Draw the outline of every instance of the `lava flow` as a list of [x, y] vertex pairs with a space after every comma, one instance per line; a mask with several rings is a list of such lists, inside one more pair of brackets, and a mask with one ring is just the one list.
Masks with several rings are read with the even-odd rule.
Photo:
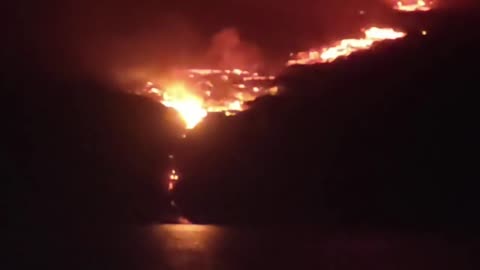
[[[238, 69], [188, 69], [177, 72], [173, 79], [164, 80], [160, 82], [148, 82], [146, 87], [138, 94], [149, 95], [166, 106], [174, 109], [178, 112], [185, 124], [186, 129], [192, 129], [210, 113], [223, 113], [227, 116], [234, 115], [238, 112], [246, 109], [246, 103], [264, 95], [275, 95], [278, 89], [273, 83], [275, 77], [261, 75], [256, 72]], [[371, 49], [376, 43], [386, 40], [393, 40], [405, 37], [407, 33], [390, 28], [371, 27], [362, 31], [365, 37], [357, 38], [343, 39], [330, 46], [291, 54], [286, 66], [299, 65], [307, 65], [325, 63], [330, 63], [341, 57], [346, 57], [358, 51]], [[427, 3], [423, 0], [404, 0], [396, 2], [393, 8], [403, 12], [428, 11], [432, 9], [433, 1]], [[421, 35], [426, 35], [427, 31], [423, 30]]]
[[[428, 3], [422, 0], [418, 0], [416, 1], [398, 1], [394, 7], [396, 10], [404, 12], [405, 12], [428, 11], [432, 9], [433, 3], [434, 2], [428, 2]], [[403, 3], [405, 2], [411, 2], [409, 3]]]
[[146, 93], [152, 96], [167, 107], [175, 109], [179, 114], [185, 123], [186, 129], [192, 129], [211, 112], [224, 113], [227, 117], [245, 109], [245, 103], [253, 100], [262, 95], [276, 94], [276, 88], [271, 86], [271, 82], [276, 78], [273, 76], [264, 76], [257, 73], [238, 69], [189, 69], [177, 72], [173, 79], [167, 81], [173, 81], [173, 83], [167, 83], [162, 86], [157, 86], [157, 84], [152, 82], [148, 82], [146, 88], [142, 90], [142, 94]]
[[173, 190], [176, 182], [179, 181], [179, 176], [174, 168], [170, 171], [168, 185], [168, 190], [171, 191]]
[[377, 42], [385, 40], [392, 40], [402, 38], [406, 36], [406, 33], [389, 28], [384, 28], [372, 27], [364, 31], [365, 37], [358, 39], [343, 39], [332, 46], [319, 49], [313, 49], [296, 53], [291, 55], [293, 59], [292, 59], [287, 62], [287, 66], [296, 65], [306, 65], [322, 63], [329, 63], [334, 61], [338, 58], [348, 56], [357, 51], [369, 49]]

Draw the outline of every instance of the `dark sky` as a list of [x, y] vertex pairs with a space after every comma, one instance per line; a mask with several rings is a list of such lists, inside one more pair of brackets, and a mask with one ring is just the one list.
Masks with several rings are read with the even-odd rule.
[[[265, 63], [283, 61], [282, 56], [287, 56], [289, 51], [307, 48], [344, 36], [348, 33], [355, 33], [367, 22], [387, 17], [391, 0], [264, 0], [220, 1], [214, 0], [194, 1], [180, 0], [167, 3], [157, 0], [89, 0], [77, 1], [71, 0], [57, 1], [53, 0], [33, 1], [22, 0], [7, 4], [3, 18], [8, 32], [6, 49], [22, 52], [23, 57], [32, 57], [37, 63], [53, 69], [74, 70], [83, 70], [105, 76], [130, 70], [154, 70], [172, 66], [201, 65], [211, 64], [204, 57], [209, 48], [213, 35], [226, 28], [234, 28], [242, 42], [258, 50]], [[362, 9], [368, 13], [362, 17], [358, 13]]]

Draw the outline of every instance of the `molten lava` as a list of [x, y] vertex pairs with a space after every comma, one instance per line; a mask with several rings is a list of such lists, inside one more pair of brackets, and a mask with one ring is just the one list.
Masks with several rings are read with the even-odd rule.
[[176, 170], [174, 169], [172, 169], [169, 174], [168, 185], [168, 190], [171, 191], [173, 190], [177, 181], [179, 181], [179, 175], [178, 175]]
[[271, 81], [276, 77], [261, 75], [255, 72], [250, 72], [245, 70], [235, 69], [219, 70], [221, 69], [190, 69], [177, 72], [175, 78], [168, 80], [175, 83], [167, 83], [162, 87], [157, 87], [155, 83], [151, 82], [147, 83], [146, 87], [140, 94], [147, 94], [153, 97], [166, 106], [175, 109], [179, 114], [185, 123], [186, 129], [192, 129], [210, 113], [214, 112], [223, 113], [227, 116], [235, 115], [236, 113], [245, 109], [245, 102], [251, 101], [262, 95], [275, 94], [277, 89], [270, 87]]
[[[175, 72], [174, 78], [170, 78], [159, 83], [148, 82], [146, 86], [139, 94], [144, 95], [149, 95], [166, 106], [174, 109], [178, 112], [185, 124], [186, 129], [192, 129], [210, 113], [223, 113], [228, 117], [246, 109], [245, 103], [265, 95], [275, 95], [279, 89], [273, 85], [274, 76], [267, 76], [241, 69], [188, 69]], [[347, 56], [357, 51], [369, 49], [377, 42], [402, 38], [407, 35], [403, 32], [397, 31], [391, 28], [384, 28], [372, 27], [364, 31], [364, 37], [359, 39], [343, 39], [332, 46], [319, 49], [314, 49], [296, 54], [288, 61], [287, 65], [304, 65], [322, 63], [330, 63], [343, 56]]]
[[329, 63], [334, 61], [338, 58], [348, 56], [357, 51], [364, 50], [371, 48], [373, 44], [385, 40], [392, 40], [402, 38], [406, 36], [406, 33], [395, 30], [391, 28], [384, 28], [372, 27], [364, 31], [365, 37], [358, 39], [344, 39], [336, 43], [332, 46], [319, 49], [314, 49], [297, 53], [292, 55], [293, 58], [287, 62], [287, 66], [296, 65], [306, 65], [322, 63]]
[[[409, 0], [411, 1], [398, 1], [394, 7], [396, 10], [404, 12], [405, 12], [428, 11], [432, 9], [433, 3], [434, 2], [428, 2], [428, 3], [422, 0], [413, 1]], [[406, 2], [411, 2], [409, 3], [404, 3]]]
[[168, 107], [175, 109], [182, 117], [188, 130], [194, 127], [207, 115], [207, 111], [203, 106], [203, 101], [200, 97], [196, 96], [185, 88], [183, 84], [178, 83], [166, 87], [162, 95], [162, 104]]

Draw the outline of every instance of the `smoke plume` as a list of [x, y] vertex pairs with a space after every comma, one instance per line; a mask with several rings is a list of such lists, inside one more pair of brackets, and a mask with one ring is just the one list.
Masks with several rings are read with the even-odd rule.
[[211, 43], [206, 55], [208, 62], [219, 68], [228, 69], [238, 68], [252, 70], [260, 67], [262, 62], [260, 49], [252, 43], [242, 40], [237, 29], [233, 28], [225, 28], [214, 35], [211, 40]]

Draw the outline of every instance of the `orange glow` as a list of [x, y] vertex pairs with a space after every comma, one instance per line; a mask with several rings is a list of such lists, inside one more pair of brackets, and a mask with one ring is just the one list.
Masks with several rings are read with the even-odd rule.
[[[176, 71], [174, 78], [167, 79], [167, 84], [159, 86], [155, 81], [148, 81], [142, 93], [153, 97], [166, 106], [174, 109], [178, 112], [185, 124], [185, 129], [192, 129], [210, 113], [222, 113], [227, 116], [231, 116], [246, 109], [245, 103], [265, 95], [276, 95], [280, 89], [273, 84], [275, 76], [262, 75], [257, 72], [237, 68], [229, 69], [212, 69], [208, 68], [202, 69], [196, 68]], [[364, 37], [344, 39], [329, 46], [291, 54], [291, 59], [287, 62], [287, 66], [296, 65], [307, 65], [333, 62], [340, 57], [346, 57], [358, 51], [370, 49], [376, 43], [386, 40], [393, 40], [405, 37], [407, 33], [390, 28], [371, 27], [363, 31]], [[394, 8], [400, 11], [428, 11], [434, 6], [432, 1], [427, 2], [423, 0], [403, 0], [395, 3]], [[422, 30], [421, 35], [428, 35], [427, 30]], [[165, 78], [163, 78], [161, 84], [165, 84]]]
[[201, 120], [207, 116], [207, 112], [203, 106], [203, 101], [200, 97], [196, 96], [191, 92], [185, 88], [184, 84], [175, 84], [167, 88], [163, 93], [163, 97], [162, 104], [166, 106], [174, 109], [180, 114], [182, 118], [185, 123], [187, 129], [191, 129], [195, 127]]
[[229, 110], [236, 111], [242, 111], [242, 101], [238, 100], [237, 100], [233, 102], [231, 102], [228, 106]]
[[405, 12], [428, 11], [432, 9], [433, 3], [434, 2], [428, 2], [428, 3], [422, 0], [418, 0], [416, 1], [398, 1], [394, 7], [396, 10], [404, 12]]
[[246, 109], [244, 103], [255, 99], [260, 96], [272, 94], [269, 90], [270, 84], [275, 77], [273, 76], [265, 76], [239, 69], [190, 69], [181, 71], [173, 78], [162, 88], [158, 86], [153, 82], [147, 82], [145, 92], [150, 96], [155, 98], [165, 106], [175, 109], [179, 114], [185, 124], [186, 129], [192, 129], [206, 117], [210, 113], [223, 113], [228, 116], [234, 115], [238, 112]]
[[338, 58], [348, 56], [357, 51], [369, 49], [376, 43], [385, 40], [393, 40], [405, 37], [406, 33], [395, 30], [391, 28], [385, 28], [371, 27], [371, 28], [364, 30], [364, 37], [359, 39], [343, 39], [332, 46], [319, 49], [314, 49], [293, 54], [294, 59], [292, 59], [287, 62], [287, 66], [296, 65], [306, 65], [322, 63], [329, 63], [334, 61]]
[[186, 218], [181, 216], [179, 216], [177, 221], [179, 222], [177, 223], [184, 224], [191, 224], [193, 223]]
[[275, 86], [269, 89], [270, 96], [271, 95], [273, 96], [278, 94], [278, 90], [279, 90], [277, 86]]
[[179, 175], [178, 175], [176, 170], [174, 169], [172, 169], [168, 177], [168, 190], [171, 191], [173, 190], [175, 186], [175, 182], [178, 182], [180, 179]]

